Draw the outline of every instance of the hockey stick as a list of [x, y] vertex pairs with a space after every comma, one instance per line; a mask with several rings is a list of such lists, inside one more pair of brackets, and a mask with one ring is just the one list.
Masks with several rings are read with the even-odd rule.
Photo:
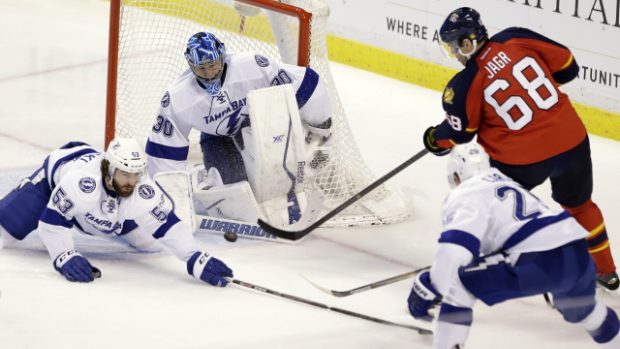
[[[346, 297], [355, 294], [370, 290], [404, 280], [414, 276], [421, 272], [422, 272], [431, 268], [431, 266], [425, 266], [411, 271], [365, 285], [348, 290], [342, 291], [331, 290], [319, 285], [304, 277], [304, 279], [317, 288], [322, 291], [337, 297]], [[475, 264], [488, 258], [502, 253], [502, 251], [497, 251], [483, 256], [479, 256], [471, 262]], [[544, 299], [548, 299], [546, 295]]]
[[[223, 235], [227, 233], [234, 233], [237, 237], [274, 242], [290, 244], [294, 244], [298, 242], [280, 238], [263, 230], [260, 226], [249, 222], [210, 216], [198, 214], [194, 214], [198, 221], [197, 231], [212, 233]], [[300, 226], [307, 226], [314, 222], [323, 205], [324, 200], [324, 196], [320, 191], [315, 191], [308, 195], [306, 207], [302, 213], [300, 221], [289, 226], [293, 228]]]
[[207, 215], [194, 214], [198, 224], [196, 228], [196, 232], [202, 232], [223, 235], [227, 233], [234, 233], [236, 236], [255, 240], [259, 240], [291, 244], [296, 242], [279, 238], [276, 236], [265, 231], [259, 226], [253, 223], [218, 217], [206, 216]]
[[430, 268], [430, 265], [425, 267], [421, 268], [401, 274], [385, 279], [371, 283], [366, 285], [343, 291], [331, 290], [321, 286], [304, 277], [307, 281], [315, 287], [324, 292], [332, 295], [336, 297], [345, 297], [377, 288], [391, 284], [400, 281], [405, 280], [416, 275], [417, 274]]
[[385, 175], [369, 185], [357, 194], [340, 205], [312, 224], [303, 229], [291, 231], [277, 228], [260, 219], [258, 221], [258, 225], [263, 229], [268, 232], [284, 239], [295, 240], [299, 240], [342, 211], [382, 184], [407, 167], [428, 153], [428, 149], [424, 149]]
[[283, 293], [260, 286], [247, 282], [235, 279], [228, 279], [231, 283], [260, 292], [294, 301], [302, 303], [324, 309], [334, 311], [339, 313], [366, 320], [381, 324], [398, 327], [405, 328], [416, 331], [422, 335], [431, 335], [434, 333], [430, 330], [426, 329], [420, 327], [393, 322], [358, 313], [336, 307], [332, 307], [327, 305], [303, 298]]

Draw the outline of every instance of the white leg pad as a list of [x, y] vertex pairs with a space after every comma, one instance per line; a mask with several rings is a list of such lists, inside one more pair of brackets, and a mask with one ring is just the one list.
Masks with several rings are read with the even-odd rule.
[[206, 216], [230, 219], [248, 222], [255, 222], [261, 217], [260, 210], [247, 180], [242, 182], [215, 187], [205, 190], [198, 190], [193, 193], [195, 210], [196, 214]]
[[194, 231], [196, 226], [194, 220], [192, 196], [189, 175], [186, 171], [172, 171], [170, 172], [162, 172], [155, 175], [153, 179], [165, 192], [171, 198], [174, 203], [174, 209], [177, 216], [189, 226], [190, 231]]

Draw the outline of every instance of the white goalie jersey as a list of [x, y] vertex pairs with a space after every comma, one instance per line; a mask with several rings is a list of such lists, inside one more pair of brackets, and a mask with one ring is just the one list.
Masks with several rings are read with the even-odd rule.
[[219, 93], [213, 97], [203, 89], [191, 70], [187, 70], [173, 82], [161, 100], [160, 110], [148, 139], [146, 149], [148, 156], [148, 170], [151, 175], [164, 171], [184, 171], [189, 151], [189, 134], [192, 128], [210, 135], [221, 136], [232, 136], [238, 133], [240, 129], [248, 124], [247, 95], [250, 91], [276, 85], [292, 84], [299, 109], [301, 121], [317, 127], [327, 121], [331, 115], [330, 104], [327, 91], [318, 74], [312, 69], [275, 62], [262, 55], [247, 53], [236, 53], [226, 55], [222, 86]]

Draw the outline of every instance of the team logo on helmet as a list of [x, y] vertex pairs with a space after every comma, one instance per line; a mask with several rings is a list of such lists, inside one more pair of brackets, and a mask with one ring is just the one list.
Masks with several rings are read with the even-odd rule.
[[264, 56], [257, 54], [256, 53], [255, 58], [256, 62], [258, 66], [263, 67], [267, 67], [270, 63], [268, 58]]
[[153, 198], [155, 194], [155, 191], [153, 187], [147, 184], [143, 184], [138, 188], [138, 192], [139, 194], [142, 198], [147, 200]]
[[165, 108], [169, 106], [170, 102], [170, 96], [168, 91], [166, 91], [166, 92], [162, 98], [161, 103], [162, 108]]
[[85, 193], [91, 193], [95, 190], [96, 186], [96, 182], [93, 178], [89, 177], [82, 177], [79, 182], [79, 189]]

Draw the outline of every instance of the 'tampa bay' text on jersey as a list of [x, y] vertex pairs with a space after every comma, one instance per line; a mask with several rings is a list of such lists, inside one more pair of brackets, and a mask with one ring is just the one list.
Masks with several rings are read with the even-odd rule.
[[80, 145], [55, 149], [45, 161], [41, 180], [46, 180], [52, 190], [50, 199], [40, 218], [38, 231], [52, 258], [65, 251], [73, 249], [73, 228], [90, 235], [110, 237], [120, 236], [139, 249], [141, 244], [150, 244], [156, 239], [169, 248], [179, 259], [186, 260], [198, 249], [188, 228], [179, 220], [174, 211], [174, 204], [168, 196], [155, 182], [145, 175], [139, 180], [131, 196], [122, 198], [106, 187], [102, 180], [101, 165], [104, 155], [87, 145]]
[[146, 151], [148, 155], [148, 170], [151, 175], [164, 171], [184, 170], [189, 150], [189, 134], [192, 128], [210, 135], [221, 136], [234, 136], [244, 125], [244, 121], [249, 117], [246, 96], [250, 91], [271, 86], [291, 83], [295, 91], [301, 119], [311, 125], [320, 125], [331, 117], [331, 110], [327, 91], [318, 74], [312, 69], [275, 62], [261, 55], [245, 53], [228, 54], [225, 61], [222, 86], [218, 95], [213, 96], [205, 91], [191, 70], [187, 70], [173, 82], [162, 98], [160, 110], [147, 143]]
[[579, 68], [568, 48], [528, 29], [514, 27], [502, 31], [492, 37], [467, 63], [464, 69], [449, 82], [443, 94], [443, 105], [447, 118], [438, 126], [435, 136], [438, 145], [449, 148], [456, 143], [469, 142], [477, 132], [479, 142], [493, 159], [507, 164], [522, 165], [541, 161], [573, 148], [586, 138], [586, 130], [566, 95], [557, 87], [572, 80], [577, 76]]

